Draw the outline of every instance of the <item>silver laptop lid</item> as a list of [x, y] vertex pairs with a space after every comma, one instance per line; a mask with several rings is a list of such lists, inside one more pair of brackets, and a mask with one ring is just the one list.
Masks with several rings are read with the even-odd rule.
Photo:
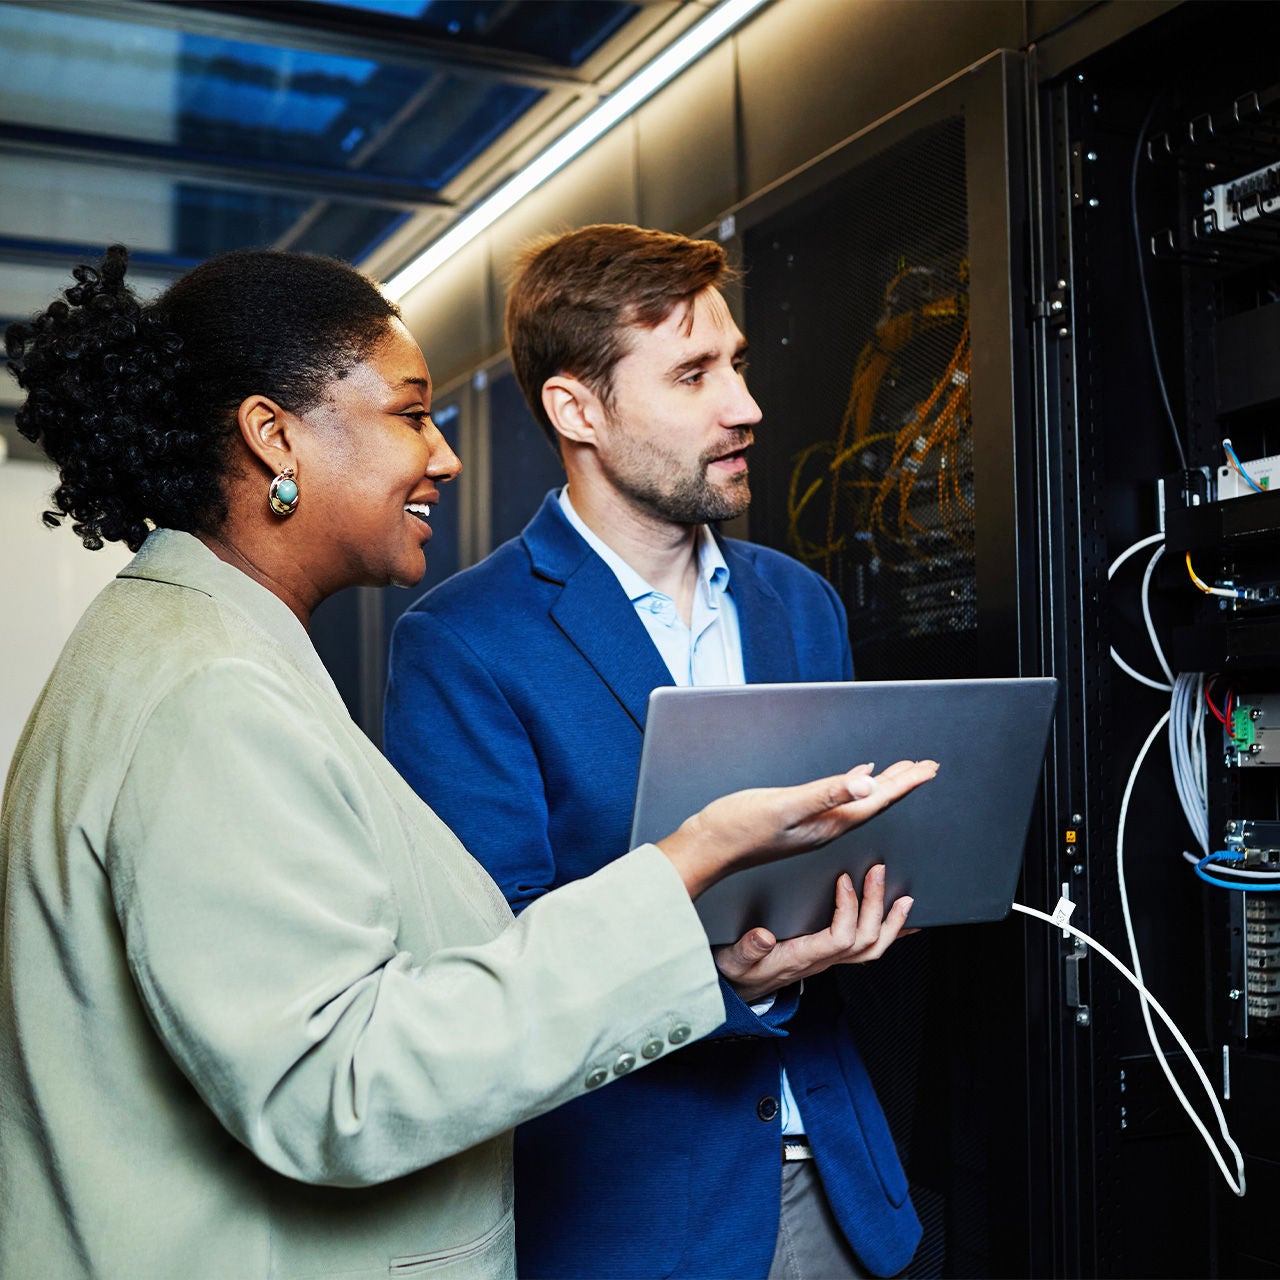
[[712, 799], [744, 787], [797, 784], [874, 760], [879, 770], [899, 759], [936, 759], [940, 766], [938, 776], [868, 823], [815, 852], [729, 876], [700, 897], [695, 905], [713, 943], [732, 942], [753, 926], [763, 925], [783, 939], [830, 925], [837, 877], [848, 870], [859, 894], [866, 871], [878, 861], [886, 864], [886, 905], [905, 893], [915, 898], [908, 925], [924, 927], [1002, 919], [1010, 910], [1042, 769], [1058, 687], [1052, 677], [968, 680], [818, 683], [655, 689], [650, 697], [633, 820], [632, 846], [663, 837]]

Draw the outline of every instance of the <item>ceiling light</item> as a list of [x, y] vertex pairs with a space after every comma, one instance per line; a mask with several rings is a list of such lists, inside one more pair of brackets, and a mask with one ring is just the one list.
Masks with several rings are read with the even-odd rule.
[[767, 0], [723, 0], [710, 14], [669, 46], [552, 145], [471, 210], [384, 285], [385, 294], [398, 300], [542, 183], [621, 120], [763, 4]]

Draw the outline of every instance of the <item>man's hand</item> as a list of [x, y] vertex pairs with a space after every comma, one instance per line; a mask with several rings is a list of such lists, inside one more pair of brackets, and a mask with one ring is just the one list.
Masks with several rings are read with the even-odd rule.
[[837, 880], [834, 915], [829, 929], [779, 942], [768, 929], [754, 928], [733, 944], [719, 948], [714, 955], [718, 969], [746, 1004], [757, 1002], [787, 985], [822, 972], [834, 964], [859, 963], [879, 958], [896, 938], [917, 931], [904, 928], [912, 900], [909, 896], [897, 899], [887, 914], [884, 910], [885, 869], [881, 863], [867, 871], [860, 902], [847, 872]]

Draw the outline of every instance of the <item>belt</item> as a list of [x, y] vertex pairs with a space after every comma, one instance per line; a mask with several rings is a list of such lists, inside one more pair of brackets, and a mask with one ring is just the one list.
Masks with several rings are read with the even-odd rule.
[[782, 1141], [782, 1158], [784, 1162], [810, 1160], [814, 1159], [813, 1151], [805, 1135], [785, 1135]]

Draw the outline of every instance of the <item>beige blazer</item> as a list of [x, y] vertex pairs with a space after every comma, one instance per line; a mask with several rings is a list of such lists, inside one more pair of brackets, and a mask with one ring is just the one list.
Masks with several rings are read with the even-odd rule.
[[71, 638], [24, 731], [6, 784], [0, 835], [0, 1277], [249, 1280], [254, 1277], [513, 1276], [510, 1128], [710, 1031], [725, 1017], [714, 966], [693, 908], [671, 864], [651, 845], [544, 899], [515, 921], [492, 881], [355, 727], [297, 618], [274, 596], [183, 533], [159, 531], [92, 606]]

